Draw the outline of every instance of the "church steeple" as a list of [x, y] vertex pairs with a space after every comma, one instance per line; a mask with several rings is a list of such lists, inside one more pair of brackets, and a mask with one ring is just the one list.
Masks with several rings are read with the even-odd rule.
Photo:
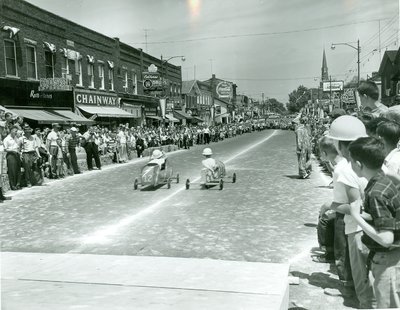
[[325, 52], [325, 48], [323, 51], [323, 56], [321, 72], [321, 81], [328, 81], [329, 79], [328, 69], [327, 64]]

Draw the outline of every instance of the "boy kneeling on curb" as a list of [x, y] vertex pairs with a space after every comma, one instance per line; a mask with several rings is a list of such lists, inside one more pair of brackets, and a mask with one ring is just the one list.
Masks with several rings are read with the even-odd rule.
[[369, 137], [357, 139], [349, 145], [349, 149], [352, 168], [359, 177], [364, 177], [369, 181], [365, 190], [365, 199], [362, 212], [366, 212], [371, 216], [371, 220], [364, 220], [365, 215], [360, 214], [360, 208], [358, 203], [350, 203], [350, 213], [365, 232], [362, 238], [363, 243], [370, 249], [369, 261], [371, 270], [374, 277], [374, 286], [377, 303], [377, 308], [395, 308], [400, 307], [400, 217], [400, 195], [395, 185], [383, 172], [381, 168], [385, 158], [383, 143], [375, 138]]

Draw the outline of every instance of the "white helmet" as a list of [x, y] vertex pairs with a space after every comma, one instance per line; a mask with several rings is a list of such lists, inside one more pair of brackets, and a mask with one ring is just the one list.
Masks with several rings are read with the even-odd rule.
[[213, 154], [211, 148], [205, 148], [203, 151], [202, 155], [212, 155]]
[[157, 149], [153, 151], [152, 155], [152, 159], [158, 159], [162, 157], [163, 155], [163, 153], [159, 150]]
[[332, 123], [327, 137], [335, 140], [344, 141], [353, 141], [361, 137], [367, 137], [366, 129], [362, 121], [355, 117], [347, 115], [343, 115], [335, 119]]

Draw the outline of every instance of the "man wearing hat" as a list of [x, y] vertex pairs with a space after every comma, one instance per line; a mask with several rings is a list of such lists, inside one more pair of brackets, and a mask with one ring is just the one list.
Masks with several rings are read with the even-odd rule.
[[95, 131], [95, 127], [91, 126], [87, 132], [83, 135], [86, 141], [85, 149], [87, 157], [87, 162], [88, 170], [93, 170], [93, 158], [95, 161], [96, 166], [100, 171], [101, 169], [101, 162], [100, 160], [98, 146], [100, 142], [98, 134]]
[[20, 137], [21, 148], [22, 158], [22, 165], [24, 168], [24, 172], [26, 181], [28, 187], [30, 187], [37, 184], [39, 180], [35, 178], [34, 173], [35, 169], [37, 171], [36, 163], [36, 159], [41, 157], [39, 151], [38, 146], [36, 140], [32, 135], [32, 130], [28, 124], [24, 124], [23, 129], [24, 133], [22, 137]]
[[56, 165], [57, 161], [57, 157], [58, 149], [57, 140], [59, 137], [59, 131], [61, 127], [58, 123], [53, 123], [51, 132], [47, 135], [46, 145], [50, 155], [51, 174], [51, 178], [57, 178], [57, 172], [56, 174], [57, 169]]
[[77, 161], [76, 148], [77, 147], [79, 143], [78, 130], [75, 126], [70, 128], [70, 132], [66, 137], [66, 142], [67, 154], [70, 160], [73, 170], [74, 174], [80, 174], [81, 172], [78, 165]]
[[310, 134], [306, 126], [308, 119], [304, 116], [300, 118], [300, 123], [295, 130], [296, 138], [296, 143], [297, 147], [296, 151], [298, 159], [299, 177], [303, 179], [308, 178], [311, 173], [311, 139]]

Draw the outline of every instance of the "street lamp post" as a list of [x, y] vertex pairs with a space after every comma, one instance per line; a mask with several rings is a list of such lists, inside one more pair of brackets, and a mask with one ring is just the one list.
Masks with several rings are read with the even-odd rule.
[[356, 50], [357, 50], [357, 73], [358, 71], [357, 86], [358, 86], [360, 82], [360, 47], [360, 43], [358, 39], [357, 42], [357, 46], [356, 46], [349, 44], [354, 42], [344, 43], [332, 43], [331, 45], [331, 49], [333, 50], [335, 49], [337, 45], [345, 45], [350, 47]]
[[[168, 58], [164, 60], [162, 54], [160, 58], [161, 60], [161, 74], [162, 72], [161, 79], [163, 92], [162, 97], [166, 100], [167, 95], [167, 91], [165, 88], [166, 85], [164, 85], [164, 65], [168, 63], [171, 59], [177, 58], [181, 58], [182, 62], [186, 60], [185, 56], [180, 56], [182, 55], [177, 56], [173, 56]], [[168, 80], [168, 64], [165, 69], [165, 80]], [[165, 127], [165, 118], [163, 115], [163, 127]], [[166, 110], [166, 107], [165, 108]]]

